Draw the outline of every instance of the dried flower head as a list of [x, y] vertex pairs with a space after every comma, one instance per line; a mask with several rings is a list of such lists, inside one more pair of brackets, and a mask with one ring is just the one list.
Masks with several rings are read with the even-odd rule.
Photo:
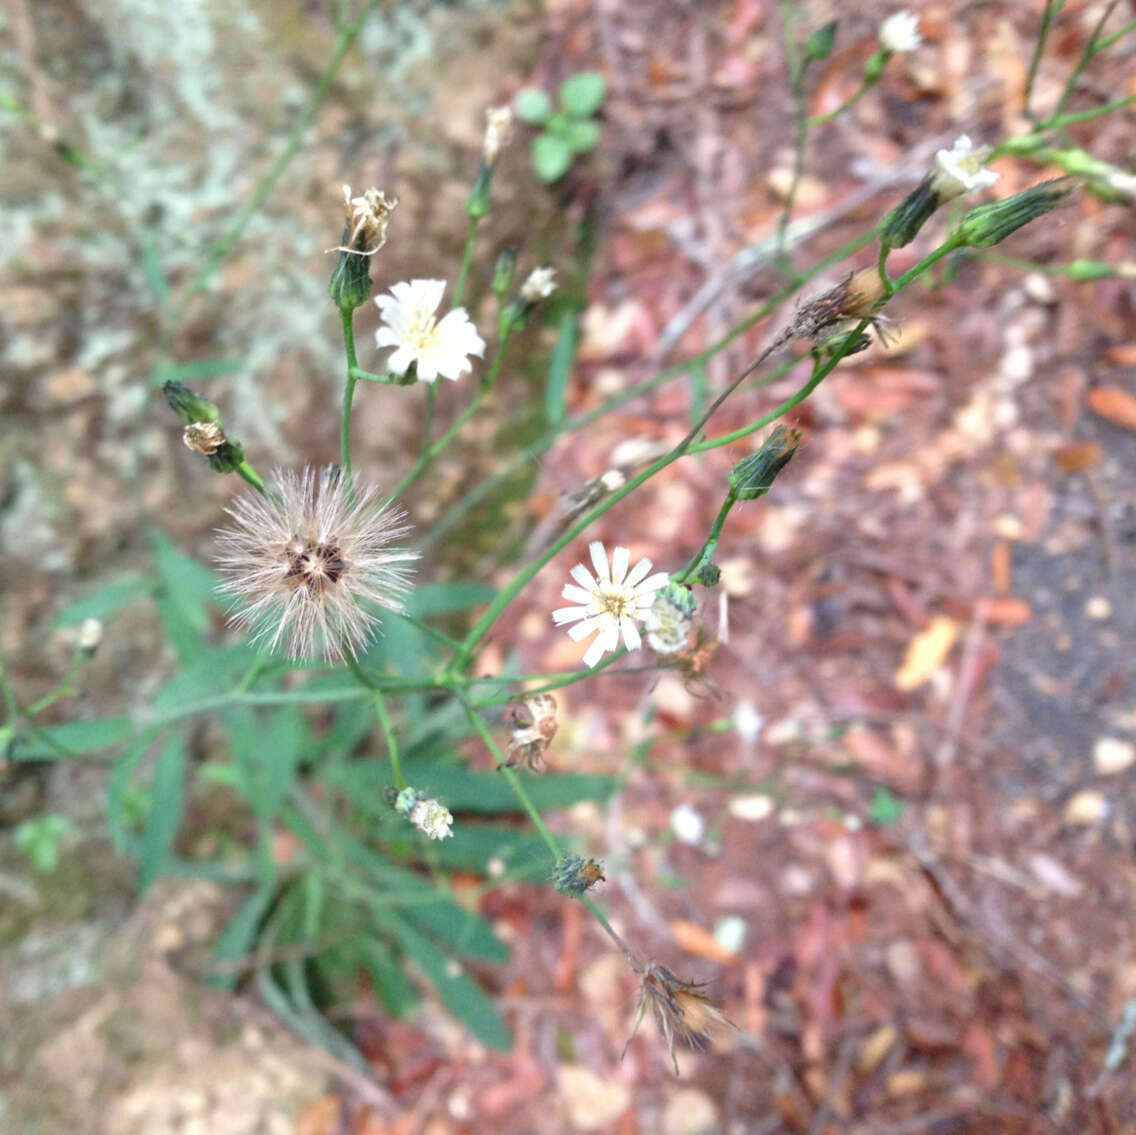
[[383, 191], [373, 187], [367, 189], [362, 196], [352, 197], [350, 185], [343, 185], [346, 220], [346, 231], [343, 245], [327, 250], [353, 253], [364, 256], [372, 256], [385, 245], [390, 217], [399, 202], [396, 196], [388, 197]]
[[664, 966], [648, 962], [641, 973], [640, 991], [633, 1028], [623, 1051], [624, 1055], [639, 1026], [647, 1006], [651, 1007], [656, 1023], [666, 1043], [677, 1075], [678, 1065], [674, 1050], [676, 1040], [700, 1052], [709, 1045], [711, 1028], [730, 1024], [717, 1003], [701, 992], [705, 984], [684, 982]]
[[664, 571], [649, 575], [653, 562], [645, 557], [629, 570], [630, 551], [623, 547], [615, 547], [610, 561], [602, 543], [594, 540], [589, 547], [595, 579], [583, 564], [577, 564], [570, 571], [577, 585], [566, 584], [561, 595], [579, 606], [556, 609], [551, 615], [557, 626], [573, 624], [567, 633], [575, 642], [596, 634], [582, 660], [585, 666], [594, 667], [603, 654], [617, 650], [621, 636], [627, 650], [638, 650], [642, 641], [635, 622], [643, 620], [654, 601], [655, 592], [667, 584], [669, 576]]
[[531, 272], [520, 288], [520, 297], [524, 302], [532, 304], [552, 295], [556, 288], [555, 269], [551, 267], [538, 267]]
[[984, 168], [984, 164], [992, 151], [988, 145], [974, 149], [968, 135], [960, 135], [950, 150], [942, 149], [936, 152], [935, 167], [931, 175], [931, 187], [940, 205], [967, 192], [991, 187], [1001, 177], [998, 173]]
[[375, 605], [400, 612], [409, 586], [409, 563], [418, 557], [415, 551], [390, 546], [408, 532], [399, 512], [380, 502], [374, 487], [353, 489], [335, 466], [318, 471], [309, 467], [302, 473], [276, 470], [270, 479], [268, 496], [245, 495], [227, 510], [234, 523], [220, 532], [218, 565], [225, 579], [222, 590], [238, 601], [231, 623], [249, 631], [255, 640], [295, 658], [321, 655], [330, 661], [358, 655], [380, 623], [370, 608]]
[[427, 797], [416, 788], [408, 787], [398, 791], [394, 797], [393, 808], [431, 839], [440, 840], [452, 836], [453, 817], [451, 812], [438, 801]]
[[561, 893], [577, 898], [598, 883], [605, 880], [601, 865], [591, 858], [586, 860], [576, 855], [568, 855], [559, 860], [553, 873], [553, 881], [556, 888]]
[[685, 649], [697, 603], [691, 589], [681, 584], [671, 583], [657, 592], [653, 603], [646, 615], [645, 626], [648, 645], [657, 653], [670, 654]]
[[505, 767], [525, 766], [536, 772], [543, 771], [543, 757], [558, 729], [557, 704], [551, 694], [538, 693], [521, 696], [510, 702], [505, 711], [506, 720], [512, 723], [513, 729], [506, 752]]
[[850, 331], [857, 323], [866, 318], [882, 342], [886, 344], [894, 326], [886, 317], [876, 313], [877, 306], [884, 298], [884, 289], [878, 270], [872, 266], [852, 273], [840, 283], [799, 307], [788, 327], [779, 336], [776, 342], [802, 338], [819, 343], [837, 334]]
[[918, 29], [919, 20], [917, 16], [906, 10], [901, 10], [886, 18], [882, 23], [879, 30], [879, 40], [881, 48], [888, 53], [903, 53], [915, 51], [922, 44], [922, 37]]
[[493, 166], [496, 162], [500, 152], [510, 139], [515, 117], [512, 107], [507, 104], [502, 106], [487, 108], [486, 113], [486, 126], [483, 144], [483, 159], [487, 166]]
[[197, 422], [186, 425], [183, 432], [183, 442], [190, 450], [203, 455], [210, 456], [216, 453], [227, 441], [225, 434], [219, 425], [214, 422]]
[[405, 375], [413, 364], [418, 380], [433, 383], [439, 376], [456, 381], [465, 370], [471, 369], [470, 355], [483, 356], [485, 345], [464, 308], [455, 308], [438, 321], [435, 316], [446, 287], [445, 280], [417, 279], [393, 284], [389, 294], [376, 297], [375, 302], [381, 310], [383, 326], [376, 332], [377, 347], [396, 347], [385, 365], [394, 374]]

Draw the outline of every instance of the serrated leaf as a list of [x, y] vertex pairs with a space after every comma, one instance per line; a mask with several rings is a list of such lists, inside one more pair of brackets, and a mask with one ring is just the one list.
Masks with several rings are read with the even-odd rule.
[[105, 618], [119, 609], [138, 598], [152, 594], [154, 589], [153, 582], [140, 577], [126, 577], [112, 582], [66, 605], [58, 611], [53, 621], [54, 627], [66, 627], [76, 625], [88, 618]]
[[560, 106], [566, 113], [579, 117], [587, 117], [595, 114], [601, 107], [606, 95], [606, 80], [600, 72], [586, 71], [572, 75], [561, 84], [559, 95]]
[[565, 174], [571, 165], [573, 153], [564, 140], [550, 133], [543, 133], [533, 140], [531, 153], [534, 167], [539, 177], [546, 182], [556, 181]]
[[185, 749], [181, 735], [174, 733], [167, 739], [158, 757], [151, 787], [149, 811], [139, 850], [140, 867], [139, 889], [144, 892], [162, 872], [171, 855], [183, 812], [185, 785]]
[[527, 88], [518, 92], [514, 99], [514, 108], [519, 119], [527, 124], [536, 126], [543, 125], [552, 113], [553, 108], [551, 99], [544, 91], [534, 88]]
[[461, 969], [460, 965], [440, 950], [432, 941], [398, 918], [391, 917], [385, 921], [384, 928], [396, 936], [404, 950], [428, 980], [452, 1014], [468, 1028], [474, 1036], [489, 1047], [506, 1052], [512, 1046], [512, 1036], [492, 1002], [481, 987]]

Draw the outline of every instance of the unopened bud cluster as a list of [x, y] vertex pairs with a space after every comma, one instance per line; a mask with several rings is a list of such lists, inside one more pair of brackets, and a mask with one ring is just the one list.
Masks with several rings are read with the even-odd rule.
[[604, 881], [605, 877], [602, 872], [602, 866], [593, 859], [585, 859], [575, 855], [569, 855], [560, 859], [554, 870], [553, 877], [554, 885], [560, 893], [573, 897], [581, 896], [598, 882]]
[[753, 500], [768, 492], [777, 476], [794, 455], [802, 439], [801, 431], [791, 427], [778, 426], [757, 452], [739, 462], [728, 475], [729, 491], [737, 500]]

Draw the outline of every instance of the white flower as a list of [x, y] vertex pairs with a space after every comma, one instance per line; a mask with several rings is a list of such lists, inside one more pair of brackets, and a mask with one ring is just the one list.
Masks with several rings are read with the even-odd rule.
[[487, 166], [494, 166], [501, 150], [507, 143], [511, 135], [515, 116], [512, 107], [507, 104], [502, 106], [489, 108], [486, 112], [486, 126], [483, 144], [483, 158]]
[[435, 799], [425, 797], [420, 791], [412, 787], [405, 787], [394, 798], [394, 808], [431, 839], [439, 840], [452, 836], [451, 828], [453, 823], [452, 813]]
[[746, 741], [753, 742], [759, 736], [764, 724], [764, 720], [752, 702], [746, 700], [737, 704], [733, 717], [733, 725], [738, 734]]
[[86, 654], [93, 654], [101, 643], [103, 634], [103, 624], [98, 618], [86, 618], [80, 626], [76, 640], [76, 649]]
[[938, 150], [935, 160], [935, 169], [932, 175], [932, 187], [942, 201], [950, 200], [967, 192], [991, 187], [1001, 175], [982, 166], [991, 151], [986, 145], [975, 150], [968, 135], [961, 135], [950, 150]]
[[375, 333], [378, 347], [396, 347], [385, 364], [392, 373], [405, 375], [413, 363], [420, 381], [432, 383], [440, 376], [454, 380], [471, 367], [468, 355], [482, 356], [486, 347], [464, 308], [454, 308], [439, 321], [434, 317], [447, 286], [444, 280], [417, 279], [394, 284], [389, 293], [375, 298], [382, 313], [383, 326]]
[[594, 667], [604, 653], [616, 651], [621, 636], [628, 650], [639, 650], [642, 641], [635, 621], [644, 619], [654, 600], [655, 592], [668, 583], [668, 573], [660, 572], [647, 576], [653, 564], [648, 558], [641, 559], [629, 572], [630, 552], [626, 547], [616, 547], [613, 551], [610, 566], [604, 544], [595, 540], [589, 549], [596, 578], [580, 563], [570, 570], [578, 585], [566, 584], [561, 595], [579, 605], [555, 610], [552, 614], [555, 625], [573, 624], [567, 633], [576, 642], [597, 631], [583, 659], [584, 666]]
[[273, 650], [281, 649], [292, 659], [320, 654], [329, 661], [357, 655], [370, 639], [379, 621], [369, 607], [376, 605], [400, 612], [409, 583], [408, 564], [418, 553], [389, 545], [407, 533], [398, 511], [381, 503], [374, 488], [356, 485], [352, 494], [347, 478], [331, 467], [318, 471], [308, 467], [302, 475], [276, 470], [269, 480], [268, 495], [246, 494], [227, 510], [234, 523], [218, 535], [218, 566], [226, 580], [221, 590], [236, 599], [237, 606], [230, 621]]
[[539, 267], [532, 271], [522, 285], [520, 291], [520, 298], [527, 303], [534, 303], [551, 295], [556, 290], [555, 269], [551, 267]]
[[918, 17], [906, 10], [901, 10], [886, 18], [881, 25], [879, 31], [880, 46], [889, 53], [903, 53], [915, 51], [923, 41], [918, 29]]
[[432, 840], [440, 840], [452, 836], [453, 815], [450, 811], [433, 798], [416, 802], [408, 817], [411, 822]]
[[681, 841], [688, 844], [697, 844], [702, 840], [705, 830], [705, 823], [702, 816], [689, 803], [683, 803], [673, 809], [670, 815], [670, 825], [676, 837]]

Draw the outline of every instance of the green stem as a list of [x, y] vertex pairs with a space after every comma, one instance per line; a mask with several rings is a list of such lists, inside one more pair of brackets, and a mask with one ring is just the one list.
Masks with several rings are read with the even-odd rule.
[[72, 661], [67, 671], [57, 687], [52, 691], [28, 707], [24, 711], [27, 716], [34, 717], [48, 708], [62, 697], [71, 695], [76, 692], [71, 686], [71, 681], [81, 668], [87, 658], [77, 655]]
[[786, 239], [795, 197], [803, 174], [805, 151], [809, 122], [804, 86], [804, 67], [801, 62], [795, 36], [795, 0], [781, 0], [785, 48], [788, 59], [790, 80], [794, 104], [796, 130], [792, 176], [776, 231], [775, 258], [784, 264], [786, 253]]
[[672, 578], [672, 582], [683, 584], [699, 571], [704, 564], [711, 560], [717, 548], [725, 521], [737, 499], [731, 491], [727, 496], [701, 549], [697, 552], [684, 569]]
[[267, 496], [267, 490], [262, 480], [250, 463], [246, 460], [241, 462], [236, 471], [242, 478], [261, 494]]
[[895, 286], [887, 271], [887, 260], [891, 250], [890, 246], [885, 242], [881, 240], [877, 262], [878, 274], [884, 289], [884, 299], [890, 298], [894, 294]]
[[824, 114], [814, 116], [807, 118], [807, 127], [811, 128], [828, 123], [852, 107], [878, 82], [878, 78], [873, 78], [865, 73], [857, 90], [843, 103], [833, 110]]
[[1028, 71], [1024, 94], [1024, 112], [1028, 118], [1032, 119], [1029, 108], [1035, 78], [1048, 36], [1052, 20], [1060, 11], [1064, 4], [1064, 0], [1049, 0], [1042, 15], [1038, 33]]
[[401, 790], [407, 786], [403, 776], [397, 740], [394, 729], [386, 704], [385, 698], [381, 690], [374, 690], [374, 703], [377, 715], [387, 743], [388, 754], [391, 764], [396, 787]]
[[621, 937], [613, 928], [605, 915], [591, 897], [586, 894], [579, 896], [579, 901], [590, 911], [630, 964], [635, 968], [635, 962], [631, 951]]
[[357, 365], [356, 353], [353, 330], [353, 309], [345, 307], [340, 310], [347, 366], [347, 372], [343, 398], [340, 435], [341, 465], [349, 490], [353, 497], [352, 472], [350, 449], [350, 423], [353, 395], [357, 380], [353, 373]]
[[433, 526], [420, 545], [423, 551], [433, 548], [474, 507], [527, 465], [533, 464], [564, 435], [583, 429], [609, 412], [706, 363], [788, 299], [805, 283], [874, 240], [877, 235], [874, 228], [863, 233], [819, 261], [810, 269], [795, 276], [788, 286], [772, 297], [718, 340], [686, 360], [663, 370], [651, 378], [627, 387], [590, 411], [567, 420], [556, 429], [551, 429], [516, 456], [502, 469], [465, 494]]
[[432, 461], [446, 449], [480, 408], [491, 390], [499, 374], [503, 361], [508, 339], [508, 334], [499, 345], [494, 361], [488, 374], [483, 380], [478, 392], [462, 413], [438, 441], [422, 450], [415, 464], [394, 489], [391, 495], [392, 499], [400, 498]]
[[1097, 41], [1094, 53], [1098, 53], [1106, 49], [1136, 29], [1136, 20], [1133, 20], [1123, 26], [1114, 33], [1098, 41]]
[[1109, 0], [1066, 83], [1053, 115], [1045, 125], [1052, 128], [1055, 122], [1062, 114], [1074, 91], [1079, 78], [1098, 49], [1098, 37], [1104, 25], [1117, 5], [1118, 0]]
[[463, 256], [452, 300], [452, 308], [459, 307], [463, 298], [472, 258], [476, 234], [480, 218], [471, 217], [468, 224]]

